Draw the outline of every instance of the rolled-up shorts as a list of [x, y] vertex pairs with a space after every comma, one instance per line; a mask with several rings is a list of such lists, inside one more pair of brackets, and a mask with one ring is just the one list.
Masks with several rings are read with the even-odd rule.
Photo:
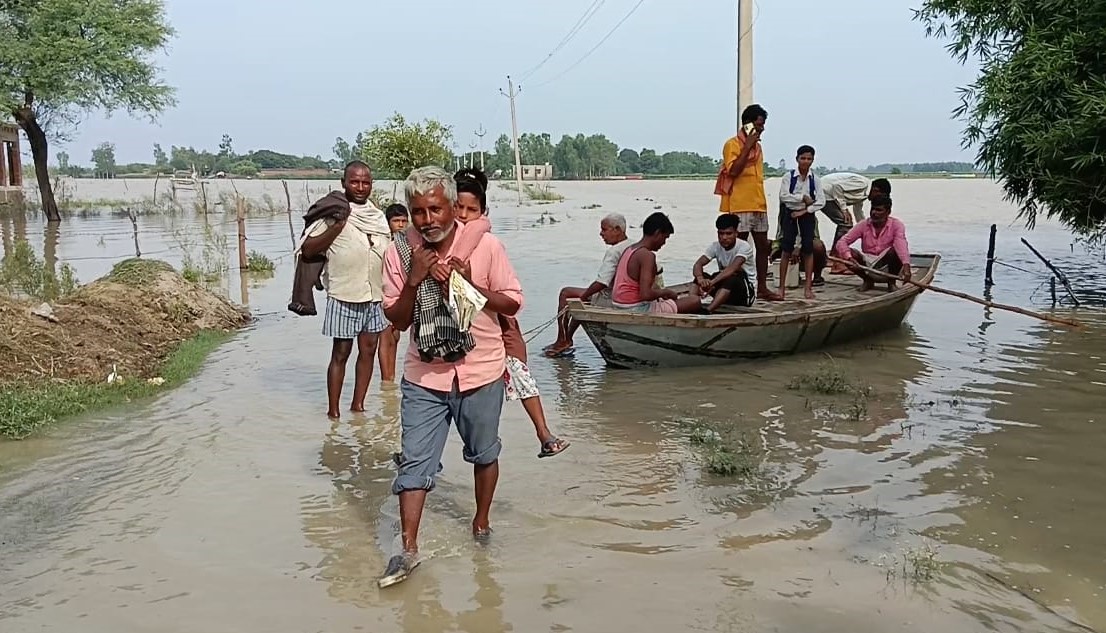
[[385, 317], [381, 302], [371, 302], [355, 303], [342, 301], [328, 296], [324, 316], [322, 335], [336, 339], [353, 339], [364, 333], [378, 333], [386, 329], [389, 323]]
[[678, 313], [678, 306], [675, 300], [668, 299], [655, 299], [657, 300], [630, 305], [613, 303], [613, 307], [620, 309], [636, 312], [649, 313], [674, 314]]
[[527, 399], [540, 396], [538, 386], [527, 365], [517, 357], [507, 356], [506, 361], [506, 370], [504, 374], [505, 392], [505, 397], [507, 401]]
[[393, 495], [408, 490], [432, 490], [447, 440], [451, 423], [456, 426], [463, 443], [463, 460], [473, 464], [491, 464], [498, 460], [502, 447], [498, 432], [504, 397], [504, 383], [501, 378], [481, 387], [463, 392], [459, 390], [455, 379], [451, 392], [442, 392], [419, 386], [403, 378], [401, 382], [401, 407], [400, 411], [402, 460], [392, 487]]

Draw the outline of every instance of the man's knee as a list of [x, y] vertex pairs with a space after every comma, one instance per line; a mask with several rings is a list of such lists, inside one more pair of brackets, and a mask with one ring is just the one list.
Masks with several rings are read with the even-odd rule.
[[332, 360], [341, 363], [345, 363], [351, 355], [353, 344], [352, 339], [334, 339], [331, 356]]
[[462, 395], [455, 422], [464, 445], [462, 458], [467, 462], [480, 465], [495, 463], [500, 456], [502, 445], [499, 435], [499, 425], [504, 399], [504, 382], [500, 379]]
[[426, 389], [403, 379], [401, 386], [401, 444], [403, 458], [391, 491], [396, 495], [406, 490], [433, 490], [435, 476], [440, 470], [441, 459], [448, 435], [450, 410], [446, 395]]

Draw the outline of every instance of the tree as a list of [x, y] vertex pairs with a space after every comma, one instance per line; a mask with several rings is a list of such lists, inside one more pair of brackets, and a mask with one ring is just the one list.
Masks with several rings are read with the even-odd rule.
[[60, 221], [48, 171], [49, 136], [58, 138], [88, 110], [157, 114], [173, 104], [173, 90], [158, 79], [159, 69], [151, 62], [150, 55], [163, 48], [174, 32], [167, 23], [162, 0], [6, 0], [0, 4], [0, 94], [0, 110], [11, 113], [28, 138], [40, 192], [42, 209], [51, 223]]
[[228, 134], [223, 134], [220, 142], [218, 148], [219, 149], [218, 156], [225, 158], [233, 158], [234, 154], [233, 150], [232, 139]]
[[62, 151], [57, 153], [57, 157], [58, 169], [60, 173], [67, 175], [70, 168], [69, 161], [69, 156], [67, 152]]
[[169, 158], [163, 150], [160, 145], [155, 143], [153, 147], [154, 164], [157, 172], [161, 173], [168, 170], [169, 166]]
[[260, 170], [256, 164], [249, 160], [243, 160], [231, 165], [230, 172], [238, 176], [251, 177], [257, 176]]
[[639, 155], [635, 150], [627, 148], [620, 151], [618, 157], [619, 163], [621, 164], [623, 173], [631, 174], [640, 172]]
[[422, 166], [434, 165], [449, 168], [453, 155], [448, 145], [452, 138], [451, 128], [433, 119], [427, 119], [421, 122], [408, 122], [400, 113], [395, 113], [392, 117], [364, 133], [355, 154], [370, 164], [378, 178], [405, 179], [411, 171]]
[[[554, 146], [551, 141], [551, 136], [547, 133], [535, 134], [525, 133], [519, 136], [520, 157], [523, 165], [542, 165], [553, 162]], [[513, 165], [513, 155], [511, 161]]]
[[1032, 228], [1039, 213], [1057, 219], [1077, 233], [1097, 240], [1106, 237], [1106, 144], [1106, 55], [1106, 4], [1098, 0], [1067, 0], [1063, 2], [1042, 2], [1036, 0], [925, 0], [914, 17], [925, 26], [927, 36], [949, 40], [948, 51], [962, 63], [975, 57], [981, 70], [975, 82], [960, 90], [961, 102], [953, 114], [965, 122], [963, 146], [977, 148], [977, 163], [990, 174], [1001, 178], [1006, 197], [1020, 206], [1018, 217]]
[[92, 150], [91, 160], [93, 161], [95, 175], [105, 177], [112, 177], [116, 172], [115, 148], [113, 143], [103, 142]]

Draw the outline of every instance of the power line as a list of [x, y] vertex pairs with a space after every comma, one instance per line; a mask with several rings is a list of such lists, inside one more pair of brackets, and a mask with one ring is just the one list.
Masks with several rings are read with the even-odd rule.
[[598, 11], [607, 0], [594, 0], [591, 4], [576, 22], [565, 37], [550, 51], [542, 61], [522, 75], [520, 82], [525, 81], [543, 66], [575, 36]]
[[542, 87], [550, 83], [554, 82], [568, 73], [588, 58], [610, 38], [618, 29], [624, 23], [644, 4], [645, 0], [639, 0], [622, 19], [618, 21], [612, 29], [592, 48], [579, 59], [563, 71], [549, 80], [537, 84], [534, 88]]

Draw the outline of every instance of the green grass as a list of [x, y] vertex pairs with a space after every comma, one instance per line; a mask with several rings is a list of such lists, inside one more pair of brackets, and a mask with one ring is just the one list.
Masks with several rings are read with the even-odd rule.
[[196, 373], [209, 354], [231, 337], [231, 333], [218, 330], [203, 330], [184, 341], [163, 362], [159, 376], [165, 381], [160, 384], [152, 384], [142, 379], [124, 377], [123, 383], [107, 384], [105, 376], [94, 383], [80, 382], [52, 383], [41, 385], [12, 385], [0, 386], [0, 437], [15, 439], [25, 438], [43, 426], [77, 414], [105, 408], [152, 396], [180, 385]]
[[273, 273], [275, 269], [275, 263], [265, 255], [257, 251], [252, 250], [247, 253], [247, 268], [250, 273]]
[[160, 260], [131, 258], [117, 263], [107, 275], [107, 280], [138, 288], [144, 288], [153, 283], [159, 272], [175, 272], [172, 266]]

